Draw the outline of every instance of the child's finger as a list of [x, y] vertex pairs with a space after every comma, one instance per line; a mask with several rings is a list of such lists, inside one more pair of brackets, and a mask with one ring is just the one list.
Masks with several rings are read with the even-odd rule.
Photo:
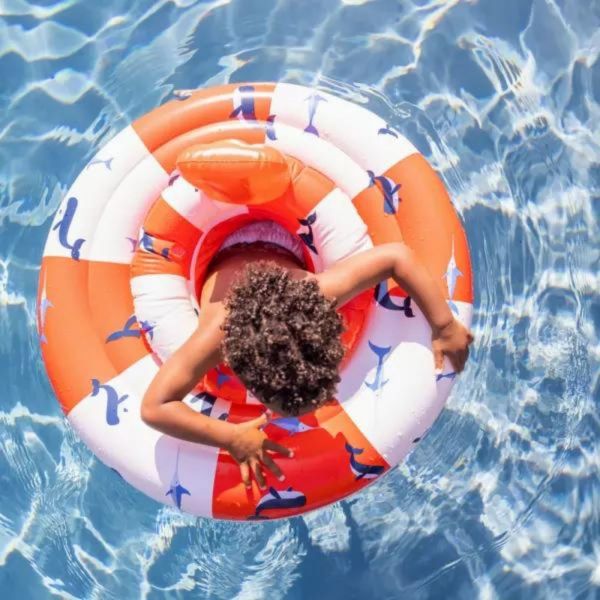
[[254, 419], [245, 422], [245, 424], [249, 427], [254, 427], [258, 428], [262, 427], [267, 424], [268, 420], [267, 415], [263, 413], [262, 415]]
[[435, 369], [436, 373], [441, 373], [443, 368], [444, 355], [442, 351], [435, 348], [434, 353], [434, 361]]
[[251, 459], [250, 463], [257, 482], [260, 489], [265, 489], [266, 486], [264, 474], [263, 474], [260, 462], [255, 459]]
[[265, 467], [271, 471], [275, 475], [279, 481], [284, 481], [285, 477], [283, 473], [279, 467], [275, 462], [268, 454], [264, 453], [262, 457], [262, 461]]
[[248, 463], [249, 462], [245, 461], [239, 464], [241, 478], [246, 488], [250, 488], [251, 486], [250, 472]]
[[294, 454], [292, 450], [287, 448], [284, 446], [273, 441], [269, 439], [266, 439], [263, 444], [263, 447], [268, 450], [279, 453], [292, 458]]

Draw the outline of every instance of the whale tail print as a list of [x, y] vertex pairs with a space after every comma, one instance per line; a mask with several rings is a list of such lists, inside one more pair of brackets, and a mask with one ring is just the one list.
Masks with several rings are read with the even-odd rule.
[[364, 450], [360, 448], [356, 448], [350, 445], [350, 444], [346, 442], [345, 444], [346, 452], [347, 450], [350, 454], [355, 455], [363, 453]]
[[126, 322], [123, 329], [114, 332], [109, 335], [106, 340], [106, 343], [118, 340], [125, 337], [135, 337], [139, 338], [141, 335], [141, 329], [131, 329], [137, 322], [136, 316], [132, 315]]
[[378, 358], [379, 361], [382, 362], [386, 355], [390, 352], [391, 348], [392, 347], [381, 347], [374, 344], [370, 341], [368, 341], [368, 345]]
[[304, 132], [312, 134], [318, 137], [319, 137], [319, 133], [316, 127], [311, 123], [310, 123], [305, 127]]

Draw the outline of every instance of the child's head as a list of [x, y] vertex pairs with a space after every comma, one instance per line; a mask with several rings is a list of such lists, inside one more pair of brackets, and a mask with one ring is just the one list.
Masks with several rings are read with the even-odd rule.
[[324, 298], [315, 279], [293, 280], [286, 270], [271, 262], [262, 262], [249, 265], [242, 276], [232, 287], [226, 300], [227, 315], [224, 325], [223, 353], [227, 362], [247, 388], [268, 407], [280, 413], [296, 415], [311, 411], [323, 404], [335, 394], [336, 385], [339, 381], [338, 367], [344, 353], [340, 338], [342, 323], [333, 302]]

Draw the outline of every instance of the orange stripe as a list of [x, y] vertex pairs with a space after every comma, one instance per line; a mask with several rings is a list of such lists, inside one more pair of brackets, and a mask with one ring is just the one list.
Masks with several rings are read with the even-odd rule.
[[152, 236], [176, 242], [186, 250], [193, 251], [198, 240], [202, 233], [198, 228], [178, 213], [162, 196], [151, 208], [146, 217], [143, 224], [144, 231]]
[[[305, 512], [341, 499], [367, 485], [372, 481], [365, 479], [357, 480], [350, 468], [350, 455], [345, 446], [346, 432], [350, 432], [349, 443], [354, 446], [365, 449], [360, 460], [370, 462], [375, 452], [338, 405], [334, 410], [340, 415], [334, 418], [327, 413], [323, 418], [332, 420], [332, 426], [310, 415], [299, 419], [306, 424], [318, 428], [292, 435], [269, 424], [265, 430], [268, 436], [284, 446], [294, 450], [294, 458], [290, 459], [276, 455], [272, 456], [286, 475], [286, 482], [280, 482], [270, 473], [266, 473], [267, 487], [271, 486], [277, 490], [283, 490], [290, 487], [306, 496], [306, 506], [292, 510], [280, 510], [272, 509], [262, 512], [261, 516], [272, 518], [285, 517]], [[218, 518], [233, 519], [245, 519], [254, 515], [256, 506], [266, 491], [261, 491], [254, 482], [251, 490], [247, 490], [240, 480], [239, 467], [228, 453], [222, 451], [219, 455], [213, 493], [213, 515]], [[236, 422], [259, 416], [265, 408], [257, 406], [232, 406], [229, 421]], [[387, 467], [387, 463], [379, 457], [370, 464], [379, 464]]]
[[447, 296], [447, 288], [443, 278], [450, 258], [453, 238], [456, 262], [463, 276], [458, 278], [453, 299], [473, 303], [472, 276], [468, 244], [464, 230], [441, 180], [422, 155], [413, 154], [390, 168], [384, 175], [401, 184], [400, 193], [400, 201], [397, 217], [405, 242], [413, 249]]
[[368, 232], [375, 246], [388, 243], [403, 241], [401, 232], [397, 221], [394, 215], [388, 215], [383, 212], [384, 197], [380, 189], [376, 186], [371, 186], [366, 188], [353, 199], [353, 203], [357, 211], [367, 227]]
[[202, 381], [202, 389], [213, 395], [236, 403], [245, 404], [246, 400], [246, 388], [234, 373], [226, 364], [222, 364], [206, 373]]
[[47, 296], [52, 305], [47, 311], [44, 330], [48, 342], [42, 345], [42, 353], [51, 382], [63, 411], [67, 413], [91, 392], [91, 380], [95, 378], [104, 383], [110, 379], [148, 353], [143, 343], [139, 338], [126, 338], [105, 344], [106, 338], [112, 333], [122, 329], [127, 319], [133, 312], [129, 290], [128, 265], [119, 265], [111, 263], [91, 263], [85, 260], [77, 261], [62, 257], [45, 257], [42, 262], [40, 281], [45, 276]]
[[335, 189], [335, 184], [327, 177], [315, 169], [306, 166], [296, 160], [290, 160], [293, 195], [289, 200], [289, 206], [296, 218], [304, 218], [308, 215], [315, 209], [319, 202]]
[[[378, 186], [371, 186], [366, 188], [353, 199], [353, 203], [363, 221], [365, 222], [370, 237], [375, 246], [383, 244], [403, 241], [402, 235], [395, 215], [388, 215], [383, 212], [384, 195]], [[394, 280], [390, 278], [387, 283], [391, 295], [407, 295], [398, 285]]]
[[331, 436], [336, 437], [341, 435], [352, 447], [364, 449], [360, 456], [360, 462], [364, 464], [389, 466], [387, 462], [370, 443], [364, 435], [341, 406], [338, 401], [334, 401], [321, 407], [314, 412], [319, 425], [327, 430]]
[[[105, 353], [119, 374], [150, 353], [141, 332], [133, 337], [127, 335], [116, 338], [114, 334], [122, 331], [126, 323], [134, 314], [133, 300], [131, 295], [129, 265], [104, 262], [89, 262], [87, 292], [93, 325], [100, 340], [104, 345]], [[140, 330], [140, 326], [136, 323], [129, 328], [136, 332]], [[107, 341], [111, 335], [113, 341]]]
[[[150, 152], [154, 152], [158, 148], [173, 139], [187, 132], [210, 124], [228, 121], [233, 110], [233, 92], [239, 87], [236, 83], [222, 86], [200, 90], [189, 98], [185, 100], [174, 100], [141, 117], [132, 124], [134, 128]], [[265, 121], [270, 113], [271, 100], [275, 87], [274, 83], [244, 84], [254, 86], [254, 104], [256, 120]]]
[[[178, 213], [161, 197], [152, 207], [147, 215], [143, 225], [143, 231], [151, 237], [157, 253], [152, 253], [138, 247], [135, 253], [131, 266], [131, 276], [134, 277], [148, 274], [173, 274], [188, 277], [191, 262], [196, 244], [202, 232]], [[168, 251], [168, 259], [160, 254], [164, 250]]]

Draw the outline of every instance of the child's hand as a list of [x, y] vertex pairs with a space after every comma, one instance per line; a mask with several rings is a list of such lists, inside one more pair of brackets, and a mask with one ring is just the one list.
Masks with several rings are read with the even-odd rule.
[[473, 336], [458, 320], [454, 319], [442, 328], [433, 332], [432, 337], [432, 346], [434, 357], [436, 370], [442, 370], [444, 355], [448, 357], [456, 372], [459, 373], [463, 370], [469, 354], [469, 346], [473, 341]]
[[289, 457], [293, 457], [293, 451], [271, 440], [267, 436], [260, 428], [267, 424], [267, 418], [264, 414], [260, 417], [237, 425], [231, 441], [226, 449], [240, 466], [241, 477], [247, 488], [251, 487], [251, 474], [252, 472], [261, 490], [265, 488], [265, 477], [263, 473], [263, 467], [270, 470], [280, 481], [284, 479], [282, 471], [267, 452], [268, 450], [282, 454]]

